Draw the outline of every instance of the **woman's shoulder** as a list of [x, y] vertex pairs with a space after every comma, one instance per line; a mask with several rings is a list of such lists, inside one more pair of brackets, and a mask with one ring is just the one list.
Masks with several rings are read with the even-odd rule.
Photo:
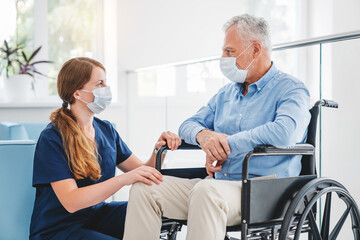
[[61, 136], [60, 132], [57, 127], [56, 127], [50, 122], [41, 133], [38, 142], [40, 142], [43, 140], [46, 140], [61, 141]]
[[117, 134], [113, 124], [110, 122], [106, 120], [102, 120], [98, 118], [94, 117], [94, 126], [96, 129], [96, 131], [102, 132], [102, 133], [105, 137], [109, 137], [111, 136], [115, 137]]
[[103, 120], [96, 117], [94, 117], [94, 122], [96, 122], [99, 126], [99, 127], [103, 128], [112, 129], [114, 128], [112, 123], [107, 120]]

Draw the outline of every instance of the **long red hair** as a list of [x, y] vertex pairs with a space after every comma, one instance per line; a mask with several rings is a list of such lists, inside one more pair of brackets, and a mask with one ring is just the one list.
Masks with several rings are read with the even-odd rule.
[[[53, 125], [58, 128], [61, 134], [63, 147], [66, 154], [69, 166], [73, 174], [76, 179], [82, 179], [88, 177], [93, 180], [98, 180], [101, 176], [101, 170], [98, 159], [98, 153], [96, 143], [87, 137], [83, 130], [79, 126], [76, 121], [76, 119], [71, 110], [66, 107], [60, 107], [50, 114], [50, 119]], [[64, 63], [57, 77], [57, 88], [60, 98], [66, 103], [71, 104], [75, 102], [74, 94], [76, 90], [82, 89], [85, 84], [89, 81], [94, 67], [99, 67], [106, 71], [103, 65], [94, 59], [81, 57], [71, 59]]]

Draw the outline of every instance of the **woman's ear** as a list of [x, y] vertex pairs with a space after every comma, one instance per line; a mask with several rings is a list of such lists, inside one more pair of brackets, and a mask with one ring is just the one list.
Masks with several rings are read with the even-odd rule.
[[80, 99], [81, 98], [79, 92], [79, 90], [76, 90], [73, 95], [74, 98], [76, 99]]

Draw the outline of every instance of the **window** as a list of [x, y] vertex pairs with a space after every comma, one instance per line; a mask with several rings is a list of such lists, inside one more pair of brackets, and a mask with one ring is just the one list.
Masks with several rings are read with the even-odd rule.
[[49, 66], [49, 76], [51, 76], [49, 83], [49, 91], [50, 95], [56, 94], [56, 76], [63, 63], [70, 58], [83, 56], [88, 57], [95, 58], [99, 49], [97, 49], [97, 36], [100, 23], [100, 17], [98, 13], [98, 1], [94, 0], [50, 0], [48, 3], [47, 19], [48, 23], [48, 57], [55, 63]]
[[[36, 79], [35, 86], [35, 97], [34, 101], [42, 101], [42, 99], [57, 95], [56, 84], [57, 75], [63, 63], [70, 58], [82, 56], [93, 58], [103, 63], [107, 71], [107, 77], [108, 83], [112, 85], [114, 100], [117, 101], [117, 54], [113, 53], [117, 51], [117, 42], [116, 38], [117, 34], [117, 24], [114, 18], [116, 18], [117, 4], [117, 0], [110, 0], [106, 1], [100, 0], [50, 0], [46, 1], [34, 0], [2, 0], [2, 4], [3, 14], [0, 15], [0, 36], [1, 46], [4, 39], [7, 39], [13, 46], [16, 43], [26, 42], [27, 51], [33, 51], [36, 47], [43, 46], [37, 57], [40, 60], [48, 60], [53, 61], [53, 64], [48, 64], [39, 65], [39, 71], [45, 73], [49, 78], [42, 78]], [[0, 81], [0, 92], [2, 87], [2, 81]]]
[[220, 70], [219, 65], [219, 61], [217, 60], [213, 60], [215, 61], [207, 61], [198, 63], [190, 64], [186, 66], [187, 91], [187, 92], [192, 93], [202, 93], [207, 91], [210, 86], [207, 85], [213, 81], [217, 81], [222, 82], [223, 78], [223, 76]]
[[166, 68], [161, 68], [154, 70], [150, 70], [142, 72], [139, 72], [138, 77], [138, 96], [154, 96], [158, 97], [169, 96], [175, 96], [176, 89], [175, 88], [176, 78], [175, 71], [175, 67], [168, 67]]

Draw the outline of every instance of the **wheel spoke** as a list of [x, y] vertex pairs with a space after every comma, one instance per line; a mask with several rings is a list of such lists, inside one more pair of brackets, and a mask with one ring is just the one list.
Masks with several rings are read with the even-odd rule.
[[345, 222], [345, 221], [349, 214], [352, 208], [351, 206], [348, 206], [346, 210], [343, 214], [338, 222], [331, 233], [329, 239], [331, 240], [335, 240], [337, 237], [341, 229]]
[[321, 236], [320, 235], [318, 227], [316, 223], [314, 215], [312, 210], [311, 209], [308, 215], [309, 224], [311, 229], [311, 232], [314, 238], [314, 240], [322, 240]]
[[328, 240], [330, 223], [331, 202], [331, 192], [329, 192], [328, 194], [327, 192], [326, 200], [324, 208], [322, 224], [321, 231], [321, 236], [323, 240]]

